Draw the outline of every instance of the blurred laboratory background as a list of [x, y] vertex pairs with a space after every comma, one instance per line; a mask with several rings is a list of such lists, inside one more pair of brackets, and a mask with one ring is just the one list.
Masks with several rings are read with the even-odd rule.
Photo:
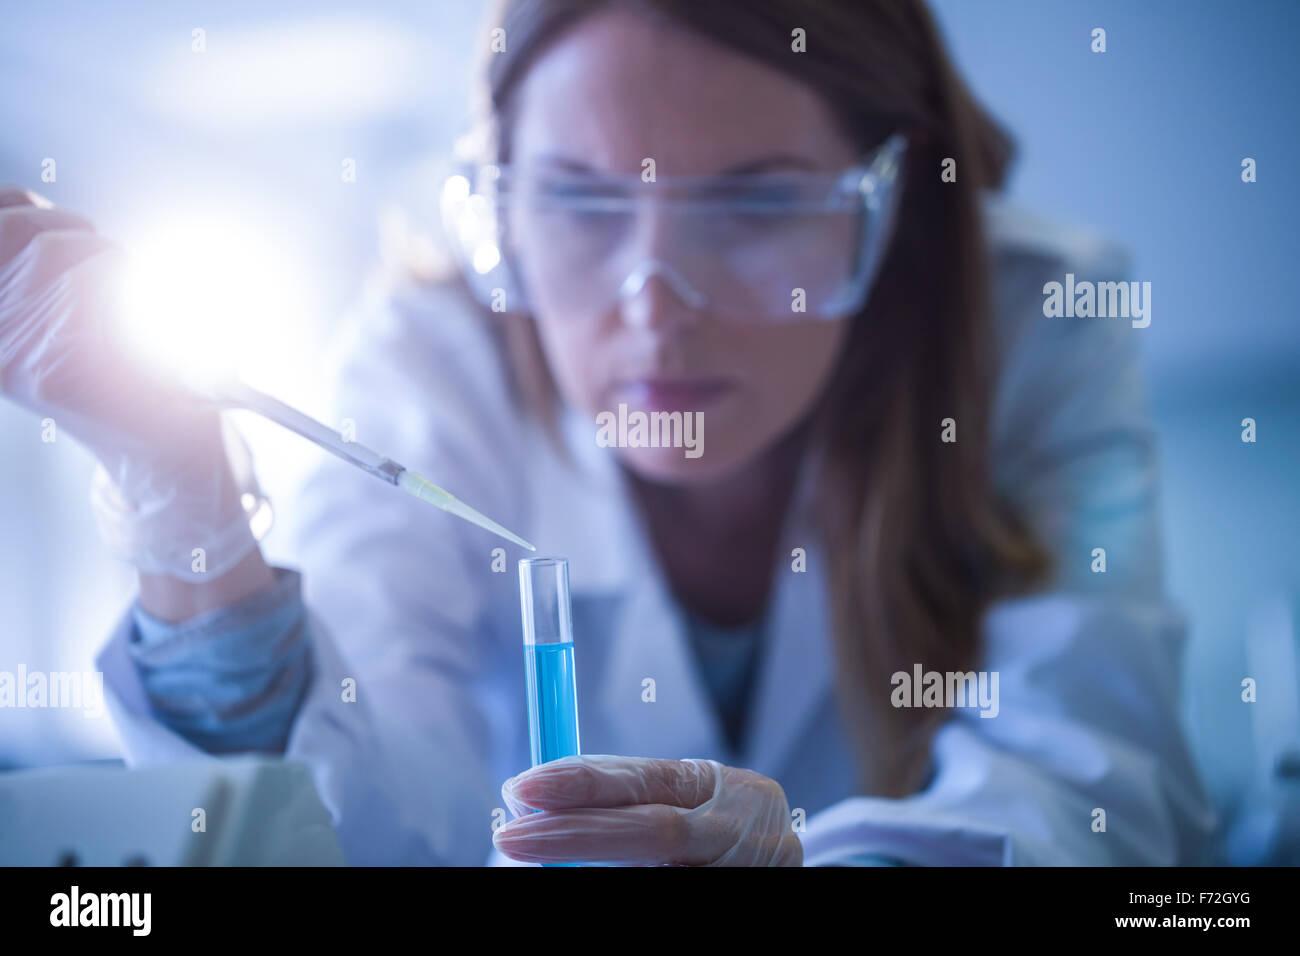
[[[1021, 205], [1119, 241], [1133, 256], [1133, 278], [1152, 282], [1152, 323], [1139, 335], [1160, 438], [1167, 579], [1189, 623], [1184, 709], [1188, 732], [1209, 789], [1225, 820], [1221, 857], [1237, 863], [1264, 860], [1300, 811], [1300, 732], [1296, 613], [1300, 606], [1300, 334], [1295, 311], [1297, 186], [1300, 6], [1290, 0], [1257, 0], [1253, 3], [1103, 0], [932, 0], [951, 48], [978, 94], [1015, 134], [1021, 147], [1008, 192]], [[317, 412], [321, 385], [311, 374], [318, 350], [360, 295], [381, 258], [411, 252], [409, 236], [435, 228], [436, 166], [466, 124], [476, 36], [486, 5], [478, 0], [388, 0], [364, 5], [336, 0], [117, 2], [0, 2], [0, 181], [35, 189], [129, 247], [162, 255], [201, 249], [253, 279], [231, 328], [249, 330], [275, 364], [254, 377], [290, 403]], [[96, 535], [87, 495], [93, 460], [71, 441], [39, 442], [40, 420], [0, 400], [0, 609], [0, 670], [83, 671], [134, 594], [134, 574], [107, 557]], [[110, 723], [66, 710], [12, 710], [0, 715], [0, 768], [68, 763], [117, 755]], [[282, 500], [320, 454], [305, 443], [270, 441], [256, 422], [242, 422], [271, 499]], [[1242, 704], [1241, 680], [1258, 680], [1260, 703]], [[1242, 419], [1257, 422], [1257, 442], [1241, 441]], [[1092, 53], [1092, 30], [1106, 30], [1106, 52]], [[1257, 182], [1242, 182], [1241, 163], [1256, 160]], [[55, 160], [55, 181], [42, 181], [47, 159]], [[232, 290], [195, 289], [196, 298]], [[356, 181], [341, 174], [350, 159]]]

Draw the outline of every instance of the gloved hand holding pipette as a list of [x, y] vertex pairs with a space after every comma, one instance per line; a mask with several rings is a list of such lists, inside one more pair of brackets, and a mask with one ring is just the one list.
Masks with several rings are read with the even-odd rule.
[[[92, 449], [102, 466], [95, 478], [93, 500], [102, 535], [113, 552], [147, 574], [209, 580], [233, 568], [257, 547], [247, 519], [264, 502], [242, 440], [221, 421], [219, 408], [243, 408], [262, 415], [410, 494], [531, 550], [532, 546], [417, 473], [341, 436], [295, 409], [233, 381], [192, 383], [193, 388], [168, 380], [134, 358], [121, 344], [121, 275], [125, 263], [121, 250], [95, 233], [90, 224], [25, 191], [9, 187], [0, 193], [0, 391]], [[197, 568], [191, 559], [195, 547], [202, 547], [205, 559]]]
[[240, 496], [254, 486], [236, 481], [224, 447], [227, 440], [218, 411], [163, 379], [122, 348], [117, 335], [119, 279], [123, 268], [123, 253], [83, 220], [22, 189], [0, 188], [0, 393], [40, 416], [53, 437], [68, 435], [92, 450], [103, 467], [95, 482], [96, 512], [109, 547], [146, 574], [190, 575], [193, 547], [204, 547], [206, 574], [212, 577], [234, 566], [256, 547]]

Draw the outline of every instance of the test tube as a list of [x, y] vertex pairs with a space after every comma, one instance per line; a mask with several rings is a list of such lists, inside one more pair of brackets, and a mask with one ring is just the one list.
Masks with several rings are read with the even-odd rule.
[[543, 557], [519, 560], [519, 569], [531, 758], [533, 766], [580, 752], [573, 636], [567, 558]]
[[[532, 766], [580, 753], [573, 638], [567, 558], [535, 558], [519, 560], [521, 605]], [[577, 863], [556, 863], [543, 866], [577, 866]]]

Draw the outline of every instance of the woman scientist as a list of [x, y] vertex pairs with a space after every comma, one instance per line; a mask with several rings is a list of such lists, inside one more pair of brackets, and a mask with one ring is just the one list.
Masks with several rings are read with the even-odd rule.
[[[6, 193], [0, 244], [0, 380], [7, 395], [88, 443], [104, 464], [93, 495], [103, 534], [140, 572], [140, 593], [99, 656], [124, 749], [133, 765], [247, 750], [307, 760], [352, 863], [604, 862], [638, 864], [1170, 864], [1197, 861], [1211, 821], [1176, 719], [1181, 619], [1162, 596], [1152, 443], [1129, 323], [1044, 318], [1042, 285], [1056, 278], [1121, 278], [1108, 247], [1015, 217], [983, 196], [1001, 182], [1010, 147], [958, 79], [921, 0], [853, 3], [511, 0], [495, 11], [477, 168], [447, 181], [446, 208], [466, 278], [413, 278], [355, 322], [337, 350], [335, 421], [353, 419], [359, 440], [414, 465], [503, 524], [571, 562], [583, 751], [594, 754], [528, 771], [516, 581], [495, 539], [330, 460], [282, 513], [296, 526], [301, 571], [266, 565], [245, 516], [256, 481], [227, 451], [219, 418], [136, 370], [103, 333], [115, 256], [86, 223], [14, 189]], [[680, 413], [692, 444], [619, 440], [596, 422], [648, 412]], [[945, 694], [968, 676], [969, 701]]]

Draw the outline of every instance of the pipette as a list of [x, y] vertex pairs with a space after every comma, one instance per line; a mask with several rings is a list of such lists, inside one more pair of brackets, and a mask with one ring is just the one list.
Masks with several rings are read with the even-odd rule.
[[205, 398], [223, 407], [247, 409], [295, 433], [344, 460], [424, 501], [530, 550], [536, 550], [533, 545], [464, 503], [423, 476], [363, 445], [344, 439], [342, 435], [283, 402], [237, 381], [217, 384], [208, 383], [197, 389]]

